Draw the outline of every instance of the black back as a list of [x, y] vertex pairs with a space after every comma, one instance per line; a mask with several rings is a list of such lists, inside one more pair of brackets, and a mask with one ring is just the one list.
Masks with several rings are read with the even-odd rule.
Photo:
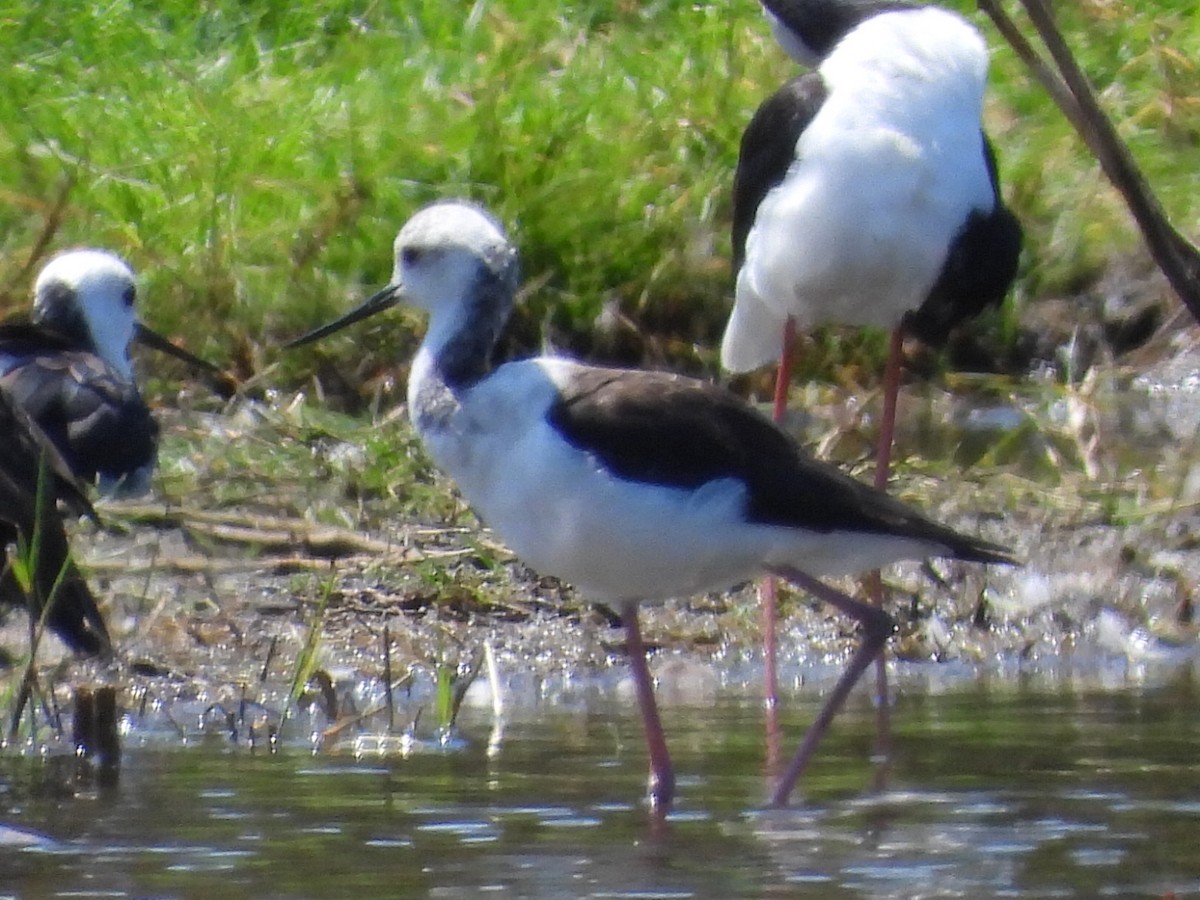
[[988, 562], [1011, 562], [1003, 549], [931, 522], [906, 505], [810, 457], [777, 426], [733, 394], [713, 384], [667, 373], [587, 367], [548, 412], [548, 420], [571, 445], [593, 455], [607, 470], [626, 480], [690, 489], [720, 478], [735, 478], [745, 483], [749, 499], [744, 513], [749, 522], [809, 529], [824, 532], [838, 530], [899, 536], [941, 543], [960, 559]]
[[118, 375], [101, 357], [80, 348], [74, 340], [43, 326], [25, 322], [11, 322], [0, 325], [0, 384], [37, 423], [61, 453], [78, 478], [91, 482], [100, 474], [117, 480], [150, 464], [156, 459], [158, 427], [134, 384]]

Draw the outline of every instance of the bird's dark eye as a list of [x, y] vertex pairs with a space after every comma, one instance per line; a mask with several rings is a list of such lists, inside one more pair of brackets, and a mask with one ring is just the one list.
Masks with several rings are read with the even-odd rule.
[[409, 266], [419, 263], [423, 257], [423, 251], [414, 247], [406, 247], [401, 250], [401, 260], [404, 265]]
[[136, 290], [134, 286], [129, 286], [123, 291], [122, 298], [124, 303], [127, 308], [131, 308], [134, 304], [136, 299]]

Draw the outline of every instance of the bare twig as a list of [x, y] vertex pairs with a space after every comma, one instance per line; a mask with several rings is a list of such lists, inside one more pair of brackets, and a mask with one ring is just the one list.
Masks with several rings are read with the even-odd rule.
[[1030, 70], [1034, 77], [1048, 93], [1076, 130], [1082, 136], [1087, 129], [1083, 111], [1065, 83], [1022, 34], [1016, 24], [1000, 5], [999, 0], [977, 0], [977, 6], [990, 17], [1001, 35], [1006, 39], [1017, 55]]
[[415, 561], [434, 554], [396, 542], [375, 539], [350, 529], [315, 524], [302, 519], [192, 509], [162, 504], [120, 504], [105, 508], [109, 525], [121, 522], [164, 528], [181, 528], [196, 532], [219, 542], [257, 546], [263, 552], [302, 552], [309, 557], [336, 559], [358, 555], [371, 555], [390, 560]]
[[[69, 197], [76, 183], [76, 175], [72, 170], [61, 180], [57, 193], [47, 206], [47, 211], [41, 228], [22, 266], [14, 280], [15, 284], [23, 284], [37, 267], [46, 254], [66, 217]], [[0, 295], [0, 300], [7, 301], [11, 291], [6, 291]]]
[[1154, 259], [1181, 300], [1196, 319], [1200, 321], [1200, 251], [1171, 225], [1128, 149], [1102, 110], [1089, 83], [1075, 61], [1044, 0], [1020, 0], [1050, 54], [1059, 74], [1055, 76], [1021, 36], [995, 0], [978, 0], [979, 7], [991, 17], [1002, 34], [1047, 90], [1097, 159], [1106, 175], [1125, 200]]
[[[224, 559], [195, 555], [160, 559], [143, 565], [132, 564], [122, 559], [102, 559], [88, 560], [87, 569], [93, 573], [110, 576], [199, 575], [219, 575], [252, 572], [264, 574], [285, 575], [328, 571], [329, 559], [293, 555], [265, 560], [257, 558], [245, 559]], [[379, 560], [377, 556], [355, 555], [338, 560], [353, 568], [364, 567]]]

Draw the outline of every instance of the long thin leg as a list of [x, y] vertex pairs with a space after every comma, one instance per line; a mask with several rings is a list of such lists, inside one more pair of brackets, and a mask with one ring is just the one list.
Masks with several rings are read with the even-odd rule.
[[[767, 740], [766, 767], [769, 774], [773, 774], [779, 764], [780, 734], [778, 719], [777, 616], [777, 585], [773, 576], [766, 576], [759, 584], [759, 596], [761, 609], [764, 661], [764, 702]], [[789, 316], [785, 324], [773, 398], [772, 415], [774, 421], [781, 422], [785, 415], [796, 345], [796, 323], [794, 318]]]
[[778, 773], [781, 750], [781, 732], [779, 719], [777, 654], [777, 580], [769, 574], [760, 581], [758, 590], [761, 608], [764, 663], [764, 712], [766, 743], [764, 766], [767, 777], [773, 777]]
[[888, 359], [885, 370], [883, 388], [884, 394], [874, 486], [880, 490], [886, 490], [889, 480], [900, 376], [903, 345], [903, 332], [901, 327], [897, 327], [891, 334]]
[[782, 340], [782, 345], [773, 398], [772, 416], [775, 422], [781, 422], [787, 409], [787, 399], [794, 362], [797, 328], [795, 318], [790, 316], [786, 319]]
[[626, 647], [642, 717], [650, 761], [648, 796], [652, 809], [665, 812], [672, 802], [674, 791], [674, 774], [657, 706], [638, 619], [637, 603], [628, 601], [622, 607], [621, 613], [626, 632]]
[[856, 619], [861, 625], [863, 632], [862, 641], [817, 716], [808, 728], [796, 753], [778, 782], [770, 800], [771, 806], [785, 806], [795, 783], [807, 767], [816, 748], [832, 720], [841, 707], [849, 693], [871, 663], [880, 653], [894, 629], [893, 620], [882, 609], [854, 599], [830, 587], [801, 571], [787, 567], [779, 567], [774, 570], [775, 575], [786, 579]]
[[[901, 327], [892, 330], [883, 385], [883, 408], [880, 429], [874, 485], [879, 490], [886, 491], [889, 484], [902, 356], [903, 334]], [[876, 663], [875, 687], [877, 703], [876, 756], [885, 763], [878, 774], [880, 782], [886, 770], [886, 760], [891, 756], [890, 703], [885, 655], [881, 653]], [[867, 576], [866, 582], [870, 599], [877, 607], [882, 607], [884, 598], [880, 570], [875, 570]]]
[[[877, 767], [875, 772], [874, 787], [876, 791], [881, 790], [885, 783], [891, 755], [890, 699], [888, 683], [886, 655], [882, 652], [876, 660], [874, 685], [876, 712], [876, 732], [874, 752]], [[864, 581], [870, 601], [875, 607], [882, 608], [884, 598], [881, 574], [879, 570], [874, 570], [865, 577]]]

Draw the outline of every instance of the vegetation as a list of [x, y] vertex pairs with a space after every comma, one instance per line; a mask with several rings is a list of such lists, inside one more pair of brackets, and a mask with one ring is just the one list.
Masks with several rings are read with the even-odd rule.
[[[729, 189], [741, 130], [760, 98], [795, 69], [773, 42], [753, 0], [542, 3], [314, 0], [292, 8], [261, 2], [115, 1], [72, 9], [17, 2], [0, 7], [0, 39], [15, 61], [0, 70], [0, 313], [24, 309], [35, 272], [52, 251], [85, 243], [116, 249], [142, 274], [142, 318], [213, 360], [228, 360], [276, 403], [233, 403], [218, 416], [185, 397], [164, 411], [156, 504], [105, 509], [108, 534], [82, 533], [118, 639], [131, 664], [129, 696], [141, 698], [138, 728], [154, 729], [156, 708], [182, 738], [220, 728], [252, 737], [292, 719], [294, 729], [333, 742], [416, 734], [418, 721], [443, 738], [492, 643], [543, 678], [616, 659], [598, 611], [553, 579], [537, 578], [492, 541], [426, 457], [403, 416], [346, 417], [286, 393], [314, 382], [321, 398], [382, 399], [400, 385], [394, 360], [407, 358], [421, 324], [395, 314], [304, 353], [281, 355], [275, 348], [389, 279], [391, 235], [419, 204], [457, 194], [483, 201], [507, 223], [521, 249], [528, 286], [511, 341], [525, 349], [545, 338], [573, 352], [715, 371], [715, 347], [729, 306]], [[1165, 580], [1190, 602], [1190, 581], [1159, 555], [1194, 546], [1193, 529], [1169, 524], [1195, 509], [1194, 438], [1125, 407], [1119, 376], [1092, 372], [1070, 382], [953, 379], [910, 392], [902, 406], [903, 464], [892, 489], [944, 520], [1002, 541], [1039, 566], [1044, 543], [1066, 548], [1067, 566], [1084, 566], [1097, 530], [1116, 529], [1123, 587], [1103, 596], [1132, 620], [1167, 621], [1176, 611]], [[1000, 152], [1006, 192], [1027, 230], [1019, 289], [990, 327], [1012, 341], [1026, 304], [1082, 289], [1141, 245], [1121, 203], [1061, 116], [979, 14], [963, 3], [995, 50], [988, 127]], [[1188, 231], [1197, 220], [1200, 22], [1189, 3], [1086, 0], [1059, 6], [1069, 38], [1175, 222]], [[906, 578], [897, 651], [903, 658], [989, 659], [1059, 651], [1100, 608], [1084, 592], [990, 630], [986, 576], [973, 574], [975, 590], [952, 593]], [[745, 659], [759, 640], [757, 611], [749, 595], [648, 612], [659, 647]], [[801, 386], [807, 443], [860, 477], [874, 443], [876, 397], [826, 383]], [[13, 727], [9, 745], [35, 747], [66, 729], [57, 712], [65, 688], [33, 650], [0, 673], [0, 713]], [[882, 342], [828, 333], [806, 358], [811, 371], [863, 384], [878, 368], [854, 364]], [[784, 595], [785, 613], [813, 622], [815, 652], [850, 638], [797, 596]], [[954, 646], [933, 646], [921, 624], [935, 606], [957, 635]], [[952, 392], [966, 384], [980, 403], [965, 415]], [[387, 626], [392, 616], [406, 620], [393, 650]], [[37, 673], [33, 704], [18, 691]]]
[[[753, 0], [472, 3], [317, 0], [302, 4], [119, 0], [57, 7], [14, 1], [0, 11], [0, 38], [14, 62], [0, 70], [0, 311], [24, 308], [32, 278], [48, 252], [82, 243], [112, 247], [142, 273], [144, 319], [213, 359], [232, 359], [243, 376], [270, 370], [270, 384], [296, 387], [331, 355], [354, 391], [412, 345], [412, 329], [384, 321], [311, 353], [279, 356], [273, 345], [328, 317], [389, 277], [391, 235], [416, 206], [446, 195], [468, 195], [488, 205], [508, 224], [521, 248], [529, 289], [513, 338], [525, 348], [545, 337], [573, 352], [715, 369], [714, 351], [729, 303], [729, 188], [741, 130], [760, 99], [795, 68], [774, 43]], [[958, 3], [986, 33], [995, 55], [988, 125], [1000, 150], [1006, 190], [1026, 226], [1029, 244], [1014, 308], [997, 328], [1009, 334], [1021, 303], [1087, 285], [1112, 260], [1139, 247], [1122, 206], [1066, 123], [980, 13]], [[1190, 3], [1092, 0], [1061, 6], [1068, 36], [1176, 222], [1188, 229], [1200, 213], [1196, 192], [1200, 25]], [[595, 326], [606, 309], [642, 333], [631, 345]]]

